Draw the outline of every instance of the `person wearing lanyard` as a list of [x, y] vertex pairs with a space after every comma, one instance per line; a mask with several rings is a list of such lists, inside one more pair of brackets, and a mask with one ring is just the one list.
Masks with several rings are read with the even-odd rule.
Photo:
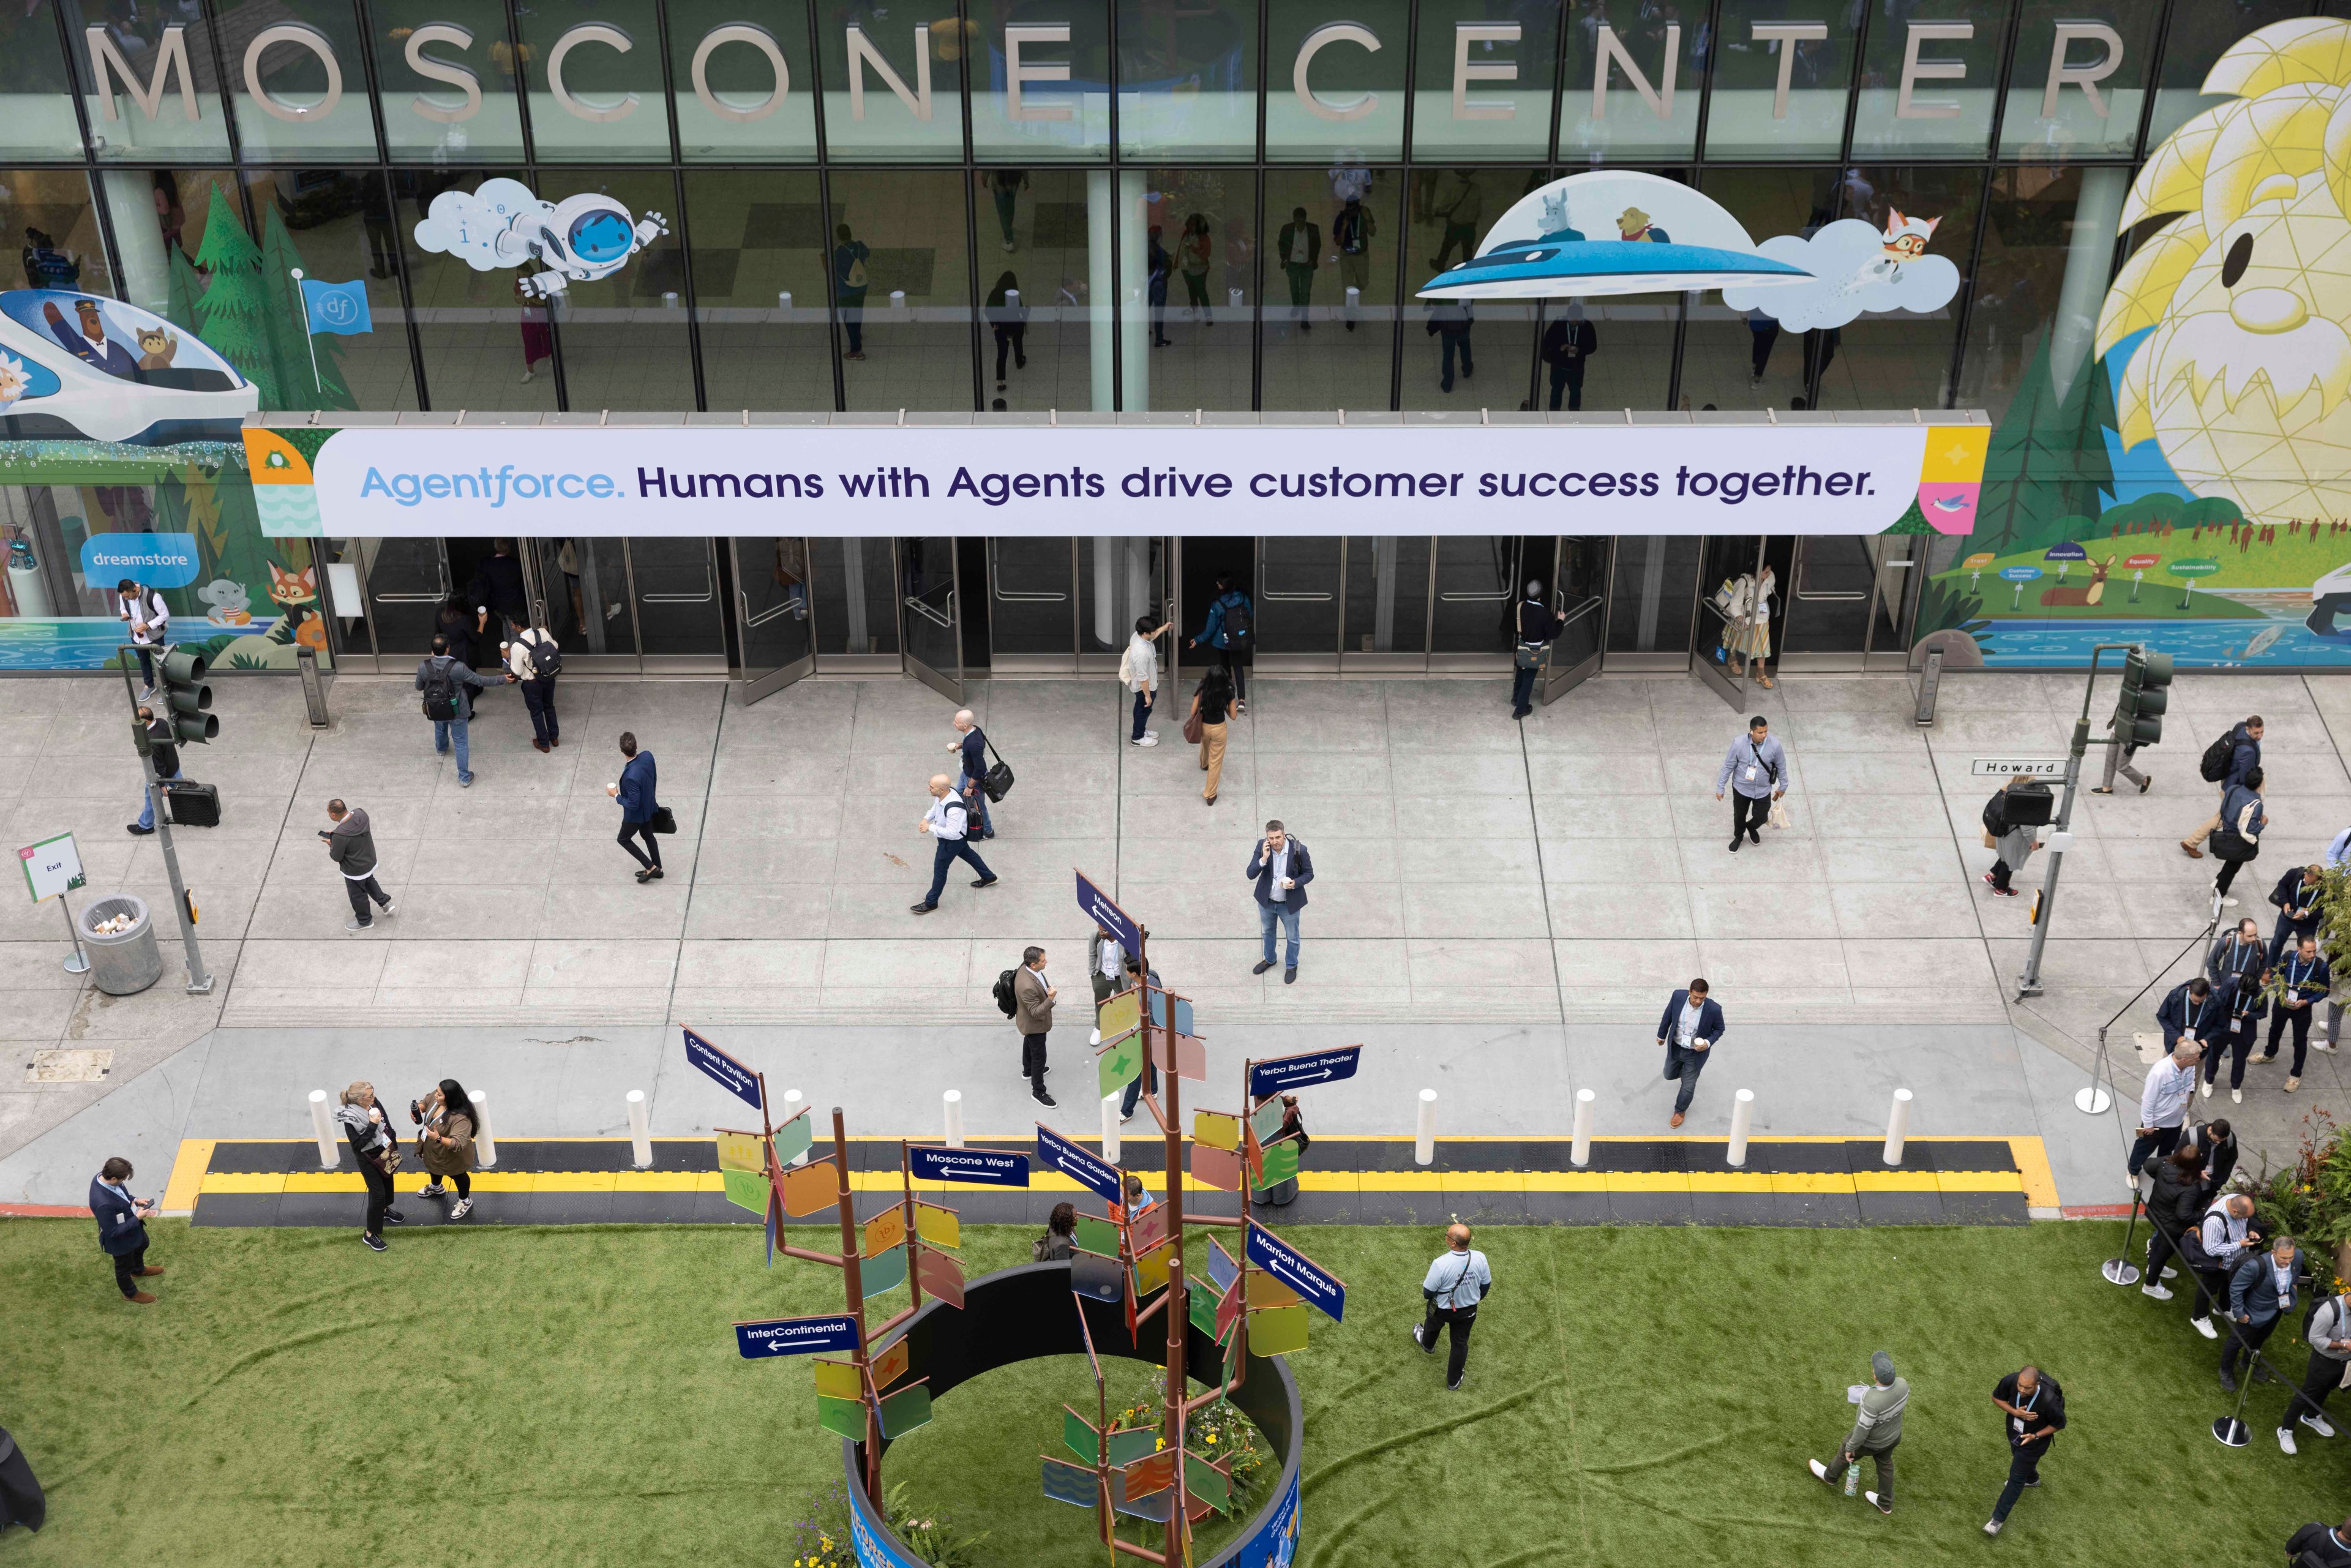
[[1468, 1226], [1455, 1222], [1447, 1230], [1448, 1251], [1433, 1261], [1424, 1280], [1423, 1291], [1426, 1307], [1425, 1321], [1412, 1328], [1413, 1342], [1427, 1354], [1435, 1354], [1439, 1326], [1446, 1328], [1449, 1338], [1447, 1385], [1449, 1391], [1460, 1390], [1470, 1338], [1479, 1303], [1492, 1288], [1492, 1275], [1487, 1255], [1469, 1247], [1472, 1234]]
[[2273, 965], [2303, 936], [2315, 934], [2321, 918], [2322, 867], [2316, 863], [2287, 870], [2276, 885], [2269, 900], [2279, 911], [2270, 947], [2270, 962]]
[[2260, 1349], [2295, 1304], [2294, 1291], [2303, 1258], [2292, 1237], [2280, 1235], [2268, 1251], [2251, 1253], [2239, 1262], [2231, 1276], [2228, 1308], [2232, 1327], [2221, 1358], [2218, 1379], [2226, 1393], [2239, 1392], [2233, 1368], [2241, 1357], [2253, 1382], [2274, 1381], [2273, 1375], [2259, 1358]]
[[2205, 1058], [2200, 1094], [2210, 1099], [2224, 1051], [2231, 1060], [2231, 1094], [2232, 1103], [2242, 1103], [2241, 1088], [2243, 1074], [2262, 1018], [2268, 1009], [2263, 988], [2269, 969], [2257, 960], [2250, 973], [2226, 976], [2217, 986], [2214, 995], [2222, 1002], [2227, 1021], [2224, 1031]]
[[2057, 1383], [2029, 1364], [2001, 1380], [1994, 1390], [1993, 1400], [2004, 1411], [2011, 1459], [2009, 1476], [1983, 1532], [1998, 1536], [2024, 1488], [2039, 1486], [2038, 1464], [2066, 1421], [2063, 1394]]
[[1531, 714], [1533, 690], [1544, 659], [1542, 648], [1557, 637], [1560, 624], [1542, 600], [1542, 586], [1539, 580], [1527, 582], [1525, 596], [1517, 608], [1517, 669], [1513, 678], [1511, 718], [1523, 719]]
[[1717, 779], [1716, 798], [1720, 801], [1729, 789], [1733, 801], [1733, 830], [1729, 847], [1735, 853], [1742, 840], [1760, 844], [1760, 827], [1768, 821], [1771, 804], [1787, 793], [1787, 762], [1779, 740], [1770, 736], [1768, 720], [1759, 714], [1750, 719], [1746, 737], [1730, 744]]
[[2315, 1521], [2304, 1525], [2290, 1538], [2285, 1546], [2288, 1561], [2294, 1564], [2315, 1563], [2326, 1568], [2351, 1568], [2351, 1518], [2347, 1518], [2339, 1526], [2330, 1527]]
[[2326, 998], [2333, 985], [2328, 965], [2318, 954], [2314, 936], [2301, 936], [2296, 952], [2277, 967], [2283, 988], [2269, 1028], [2265, 1051], [2258, 1060], [2263, 1064], [2275, 1060], [2281, 1033], [2291, 1024], [2294, 1037], [2294, 1055], [2283, 1091], [2290, 1093], [2298, 1091], [2306, 1059], [2313, 1004]]
[[2239, 976], [2268, 967], [2267, 946], [2260, 937], [2257, 921], [2247, 915], [2240, 921], [2231, 935], [2217, 941], [2209, 952], [2206, 964], [2206, 976], [2215, 986], [2231, 976]]
[[[2198, 1039], [2179, 1038], [2169, 1054], [2151, 1067], [2146, 1079], [2136, 1137], [2126, 1165], [2127, 1178], [2135, 1187], [2141, 1169], [2151, 1154], [2168, 1155], [2179, 1144], [2183, 1122], [2197, 1084], [2197, 1069], [2204, 1051]], [[2205, 985], [2200, 978], [2191, 985]]]
[[934, 878], [925, 899], [910, 906], [919, 915], [935, 911], [951, 864], [958, 858], [967, 861], [980, 873], [971, 885], [976, 888], [992, 887], [999, 880], [970, 845], [967, 838], [971, 818], [969, 804], [953, 790], [946, 774], [937, 774], [931, 779], [928, 790], [934, 800], [918, 830], [932, 836], [935, 843]]
[[2303, 1382], [2277, 1433], [2280, 1448], [2290, 1456], [2297, 1451], [2293, 1428], [2297, 1422], [2321, 1437], [2331, 1437], [2335, 1432], [2322, 1412], [2326, 1400], [2341, 1383], [2351, 1356], [2351, 1293], [2338, 1292], [2318, 1305], [2305, 1330], [2310, 1351]]
[[1709, 997], [1708, 982], [1700, 977], [1672, 994], [1660, 1020], [1656, 1042], [1667, 1051], [1663, 1079], [1678, 1080], [1680, 1085], [1668, 1126], [1682, 1126], [1698, 1079], [1712, 1047], [1718, 1043], [1726, 1027], [1721, 1009]]

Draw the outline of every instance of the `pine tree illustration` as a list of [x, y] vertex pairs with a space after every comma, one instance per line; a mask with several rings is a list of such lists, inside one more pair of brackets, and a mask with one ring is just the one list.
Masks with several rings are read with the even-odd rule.
[[179, 245], [174, 241], [167, 243], [168, 259], [168, 291], [165, 316], [175, 325], [191, 333], [196, 332], [196, 301], [204, 291], [204, 280]]
[[1883, 531], [1887, 535], [1908, 536], [1931, 536], [1936, 532], [1925, 517], [1915, 495], [1909, 507], [1902, 517]]
[[283, 385], [274, 368], [267, 337], [268, 294], [260, 272], [262, 256], [239, 221], [230, 196], [214, 183], [202, 242], [195, 259], [197, 267], [210, 275], [210, 284], [195, 302], [196, 330], [203, 342], [225, 358], [258, 389], [263, 409], [286, 408]]
[[[275, 406], [295, 409], [355, 409], [358, 405], [340, 372], [344, 339], [332, 333], [317, 334], [307, 344], [308, 309], [292, 270], [298, 268], [312, 276], [274, 204], [267, 209], [263, 226], [262, 279], [273, 306], [266, 318], [272, 355], [286, 402]], [[315, 375], [310, 356], [314, 347], [317, 358]]]

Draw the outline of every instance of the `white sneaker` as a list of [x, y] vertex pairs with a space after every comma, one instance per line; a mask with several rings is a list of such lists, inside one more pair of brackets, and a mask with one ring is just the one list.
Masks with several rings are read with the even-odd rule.
[[2190, 1326], [2202, 1336], [2210, 1340], [2217, 1340], [2219, 1335], [2208, 1317], [2191, 1318]]
[[2300, 1424], [2309, 1428], [2320, 1437], [2333, 1437], [2335, 1430], [2323, 1416], [2312, 1413], [2303, 1415], [2299, 1419]]
[[2313, 1050], [2324, 1052], [2334, 1053], [2335, 1046], [2324, 1036], [2314, 1035], [2309, 1043]]
[[470, 1211], [473, 1207], [473, 1200], [469, 1197], [462, 1198], [450, 1208], [448, 1218], [453, 1221], [464, 1218]]
[[1808, 1466], [1814, 1478], [1826, 1483], [1830, 1478], [1830, 1472], [1823, 1463], [1816, 1459], [1809, 1459]]
[[2294, 1456], [2298, 1452], [2292, 1429], [2285, 1427], [2276, 1429], [2276, 1436], [2279, 1446], [2283, 1453], [2289, 1456]]
[[518, 379], [518, 384], [529, 384], [535, 380], [535, 374], [532, 369], [526, 368]]
[[2232, 1103], [2242, 1104], [2242, 1099], [2241, 1089], [2231, 1088], [2231, 1096]]
[[2178, 1277], [2178, 1270], [2173, 1267], [2167, 1265], [2160, 1271], [2161, 1278], [2168, 1279]]
[[418, 1190], [418, 1196], [423, 1197], [445, 1197], [447, 1189], [437, 1177]]
[[2200, 1084], [2200, 1093], [2203, 1098], [2210, 1099], [2213, 1092], [2213, 1083], [2208, 1081]]
[[1881, 1501], [1878, 1494], [1874, 1490], [1865, 1490], [1863, 1495], [1869, 1503], [1882, 1513], [1890, 1514], [1892, 1511], [1890, 1502]]
[[2002, 1530], [2002, 1521], [1988, 1521], [1983, 1527], [1983, 1531], [1987, 1535], [1997, 1536]]
[[2167, 1301], [2172, 1299], [2174, 1292], [2158, 1283], [2142, 1284], [2141, 1293], [2153, 1299], [2160, 1301]]
[[2215, 896], [2218, 904], [2223, 907], [2237, 907], [2240, 902], [2236, 897], [2219, 894], [2216, 886]]
[[1139, 747], [1154, 747], [1160, 743], [1155, 733], [1146, 733], [1144, 737], [1133, 743]]

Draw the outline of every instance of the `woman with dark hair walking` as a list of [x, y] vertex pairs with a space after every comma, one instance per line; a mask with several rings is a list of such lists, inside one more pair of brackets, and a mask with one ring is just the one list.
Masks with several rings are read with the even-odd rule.
[[470, 1172], [475, 1162], [475, 1136], [478, 1117], [463, 1087], [455, 1079], [446, 1079], [424, 1100], [411, 1103], [412, 1119], [421, 1125], [417, 1145], [420, 1160], [432, 1178], [418, 1196], [437, 1198], [448, 1196], [444, 1179], [455, 1184], [457, 1199], [447, 1214], [451, 1220], [462, 1219], [471, 1209]]
[[387, 1249], [381, 1233], [385, 1223], [405, 1224], [404, 1217], [393, 1207], [392, 1175], [399, 1164], [397, 1136], [377, 1099], [371, 1082], [358, 1080], [343, 1090], [335, 1119], [346, 1127], [346, 1134], [366, 1186], [368, 1197], [362, 1233], [363, 1243], [377, 1252]]
[[984, 315], [992, 330], [996, 350], [996, 387], [998, 392], [1006, 390], [1006, 359], [1008, 351], [1013, 357], [1017, 368], [1026, 368], [1025, 332], [1029, 312], [1027, 305], [1019, 298], [1019, 287], [1016, 273], [1008, 269], [1002, 273], [987, 298]]

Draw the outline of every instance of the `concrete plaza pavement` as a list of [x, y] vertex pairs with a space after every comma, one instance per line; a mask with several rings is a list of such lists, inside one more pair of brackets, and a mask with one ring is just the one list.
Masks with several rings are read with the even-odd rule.
[[[1669, 988], [1705, 973], [1731, 1024], [1684, 1131], [1720, 1135], [1735, 1088], [1757, 1091], [1756, 1132], [1863, 1134], [1881, 1129], [1893, 1087], [1914, 1090], [1917, 1134], [2043, 1135], [2066, 1206], [2121, 1199], [2119, 1122], [2136, 1102], [2131, 1030], [2150, 1028], [2159, 984], [2116, 1028], [2122, 1105], [2099, 1120], [2072, 1110], [2103, 1021], [2168, 969], [2208, 920], [2210, 862], [2189, 862], [2174, 841], [2211, 809], [2194, 766], [2204, 741], [2251, 711], [2266, 716], [2272, 851], [2241, 877], [2241, 910], [2267, 917], [2266, 887], [2351, 821], [2350, 678], [2203, 675], [2179, 681], [2149, 795], [2084, 799], [2064, 873], [2040, 998], [2012, 1002], [2031, 900], [1993, 901], [1982, 884], [1974, 757], [2062, 752], [2080, 677], [1971, 674], [1945, 677], [1936, 726], [1920, 731], [1902, 677], [1789, 677], [1755, 701], [1790, 748], [1792, 827], [1734, 856], [1713, 779], [1742, 718], [1691, 677], [1602, 678], [1513, 726], [1502, 681], [1259, 680], [1234, 728], [1220, 800], [1209, 808], [1168, 704], [1156, 748], [1123, 745], [1124, 696], [1108, 679], [975, 682], [970, 703], [1019, 779], [983, 852], [1004, 883], [979, 893], [953, 874], [937, 914], [910, 915], [929, 877], [923, 780], [951, 765], [951, 704], [912, 681], [806, 681], [747, 707], [718, 683], [563, 682], [564, 746], [542, 757], [513, 692], [492, 694], [472, 730], [475, 785], [460, 789], [404, 680], [338, 679], [330, 730], [309, 731], [294, 682], [256, 677], [217, 682], [223, 739], [183, 754], [188, 774], [221, 786], [223, 825], [176, 834], [215, 991], [186, 997], [172, 941], [164, 982], [137, 998], [107, 998], [60, 970], [66, 938], [55, 907], [0, 904], [0, 1040], [13, 1062], [60, 1045], [115, 1052], [101, 1082], [0, 1082], [0, 1203], [76, 1203], [97, 1157], [120, 1151], [157, 1172], [180, 1137], [304, 1135], [304, 1093], [364, 1075], [402, 1098], [444, 1074], [488, 1088], [502, 1136], [617, 1132], [626, 1089], [647, 1089], [660, 1134], [698, 1132], [730, 1103], [678, 1059], [674, 1025], [696, 1026], [865, 1133], [933, 1134], [944, 1089], [961, 1089], [973, 1134], [1020, 1132], [1031, 1119], [1014, 1036], [987, 989], [1036, 941], [1066, 996], [1086, 996], [1071, 866], [1085, 868], [1152, 928], [1154, 967], [1197, 1004], [1215, 1076], [1189, 1103], [1230, 1107], [1241, 1059], [1364, 1040], [1364, 1075], [1309, 1098], [1317, 1132], [1408, 1133], [1417, 1090], [1437, 1088], [1444, 1133], [1566, 1132], [1575, 1088], [1595, 1090], [1602, 1133], [1662, 1134], [1672, 1090], [1657, 1081], [1654, 1025]], [[98, 892], [128, 890], [169, 905], [156, 842], [126, 835], [139, 786], [119, 679], [0, 680], [0, 807], [18, 844], [73, 830]], [[1249, 974], [1259, 946], [1244, 864], [1264, 819], [1283, 818], [1315, 857], [1300, 984]], [[663, 843], [669, 876], [637, 885], [607, 796], [624, 728], [653, 752], [681, 831]], [[316, 834], [332, 796], [369, 809], [398, 915], [359, 936]], [[2314, 1055], [2300, 1095], [2282, 1095], [2283, 1065], [2252, 1071], [2239, 1121], [2252, 1165], [2290, 1154], [2303, 1113], [2346, 1102], [2336, 1057]], [[1099, 1126], [1079, 1005], [1052, 1036], [1058, 1126]]]

